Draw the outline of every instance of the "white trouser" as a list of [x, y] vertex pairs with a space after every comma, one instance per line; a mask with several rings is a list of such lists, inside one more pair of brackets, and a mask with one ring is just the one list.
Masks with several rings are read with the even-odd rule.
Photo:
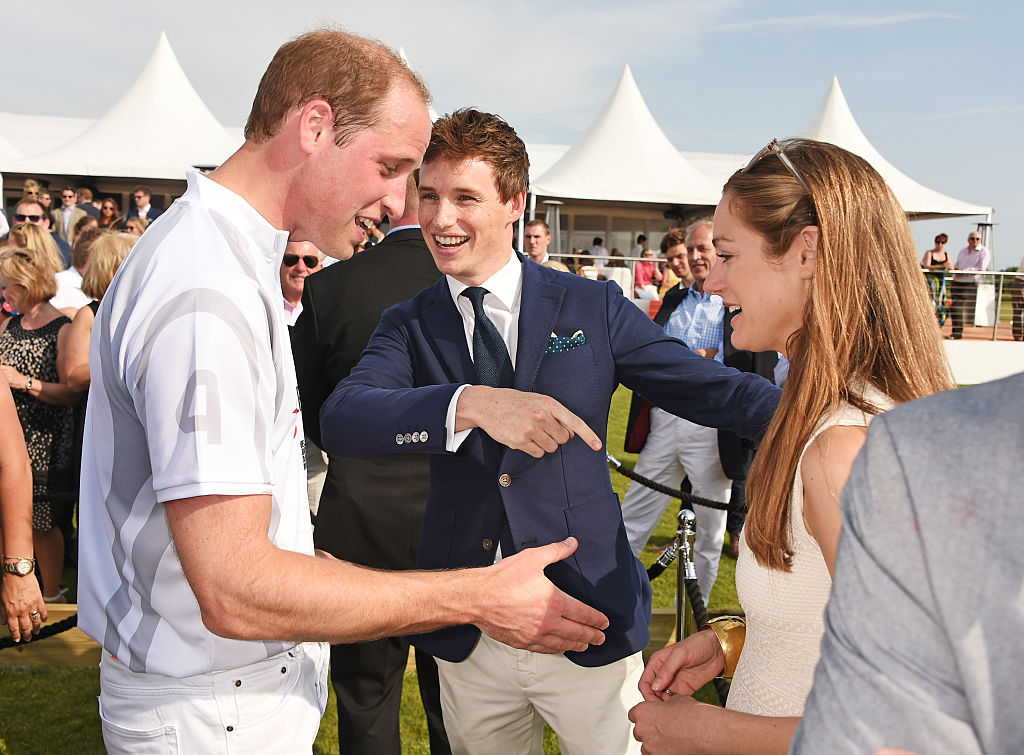
[[310, 753], [327, 702], [328, 645], [320, 643], [303, 643], [285, 652], [241, 668], [181, 678], [132, 671], [104, 650], [101, 657], [99, 710], [104, 743], [110, 755], [167, 755], [181, 753]]
[[[684, 476], [690, 478], [693, 495], [725, 503], [729, 501], [732, 483], [722, 470], [718, 447], [718, 431], [672, 415], [657, 408], [652, 408], [650, 432], [633, 470], [639, 474], [671, 488], [678, 488]], [[694, 562], [701, 592], [706, 604], [717, 575], [726, 526], [727, 512], [695, 505], [696, 533], [694, 548]], [[634, 554], [639, 557], [670, 501], [670, 497], [633, 482], [622, 501], [622, 514], [628, 539]]]
[[561, 752], [567, 755], [632, 755], [640, 753], [640, 744], [633, 737], [627, 711], [642, 700], [637, 686], [643, 667], [641, 652], [604, 666], [588, 668], [575, 665], [563, 655], [549, 655], [511, 648], [483, 634], [468, 659], [456, 664], [437, 659], [445, 727], [454, 755], [543, 755], [542, 738], [544, 720], [558, 735]]
[[323, 487], [324, 487], [327, 469], [327, 455], [307, 435], [304, 442], [307, 479], [307, 490], [310, 512], [315, 517], [318, 512], [318, 506]]

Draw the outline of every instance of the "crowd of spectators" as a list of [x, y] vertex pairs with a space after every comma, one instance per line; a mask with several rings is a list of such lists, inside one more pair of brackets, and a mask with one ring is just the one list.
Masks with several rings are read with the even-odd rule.
[[[5, 561], [31, 556], [41, 589], [40, 602], [21, 590], [17, 600], [8, 596], [22, 580], [4, 579], [4, 611], [13, 636], [28, 639], [46, 617], [44, 604], [65, 602], [68, 587], [61, 582], [64, 566], [76, 562], [75, 516], [86, 392], [89, 386], [89, 336], [96, 307], [119, 264], [148, 225], [137, 199], [149, 200], [149, 191], [141, 186], [136, 191], [136, 209], [122, 217], [113, 198], [104, 198], [97, 207], [88, 188], [63, 187], [58, 194], [61, 203], [54, 207], [53, 196], [31, 178], [24, 183], [22, 196], [10, 210], [11, 228], [0, 241], [0, 373], [3, 377], [0, 404], [6, 407], [9, 395], [15, 413], [4, 412], [4, 438], [21, 437], [31, 471], [27, 511], [13, 514], [18, 496], [13, 494], [11, 507], [4, 500]], [[18, 538], [24, 512], [30, 516], [31, 545]], [[6, 451], [17, 456], [20, 446]], [[15, 416], [20, 429], [12, 426]]]

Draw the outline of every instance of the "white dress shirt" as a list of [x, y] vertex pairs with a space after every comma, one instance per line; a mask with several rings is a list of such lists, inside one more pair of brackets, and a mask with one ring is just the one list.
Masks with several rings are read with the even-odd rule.
[[[522, 265], [518, 256], [510, 250], [508, 262], [495, 274], [480, 285], [488, 291], [483, 301], [484, 311], [504, 340], [514, 369], [516, 361], [522, 282]], [[450, 293], [462, 319], [468, 348], [471, 358], [473, 354], [473, 337], [475, 318], [472, 303], [460, 294], [469, 286], [446, 274]], [[458, 399], [467, 385], [462, 385], [455, 393], [451, 399], [446, 417], [446, 450], [454, 453], [472, 430], [455, 431], [455, 416]]]

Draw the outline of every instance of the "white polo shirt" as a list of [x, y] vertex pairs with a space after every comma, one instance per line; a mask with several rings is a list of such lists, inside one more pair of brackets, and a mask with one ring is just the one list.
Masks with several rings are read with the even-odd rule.
[[206, 629], [172, 542], [163, 503], [196, 496], [268, 494], [273, 498], [269, 538], [280, 548], [313, 554], [301, 443], [304, 437], [290, 345], [281, 305], [279, 271], [287, 240], [239, 196], [198, 173], [188, 173], [188, 191], [148, 230], [125, 259], [104, 297], [93, 328], [90, 356], [92, 378], [86, 423], [81, 483], [79, 595], [79, 626], [131, 669], [178, 677], [245, 666], [285, 650], [295, 643], [241, 641], [218, 637]]

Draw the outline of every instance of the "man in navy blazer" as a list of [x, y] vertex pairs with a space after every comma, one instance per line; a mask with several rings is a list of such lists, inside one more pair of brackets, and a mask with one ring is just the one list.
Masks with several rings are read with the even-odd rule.
[[[604, 645], [550, 657], [501, 646], [467, 625], [415, 637], [414, 644], [438, 657], [445, 722], [454, 752], [524, 752], [539, 752], [543, 719], [553, 726], [565, 750], [593, 753], [639, 752], [625, 713], [639, 697], [640, 651], [649, 643], [651, 589], [644, 570], [629, 548], [602, 447], [611, 396], [620, 381], [669, 411], [750, 437], [760, 436], [778, 403], [778, 390], [759, 377], [741, 373], [695, 355], [622, 296], [619, 287], [549, 270], [512, 251], [512, 228], [524, 209], [528, 170], [526, 148], [510, 126], [496, 116], [465, 109], [436, 122], [419, 177], [420, 223], [443, 280], [385, 312], [359, 363], [325, 403], [321, 413], [321, 436], [329, 453], [353, 456], [410, 452], [431, 454], [431, 494], [422, 531], [418, 567], [432, 569], [489, 564], [501, 555], [574, 536], [580, 543], [573, 557], [547, 567], [545, 574], [565, 591], [606, 613], [610, 621]], [[477, 367], [491, 359], [480, 346], [496, 331], [514, 368], [510, 387], [496, 387], [478, 378]]]

